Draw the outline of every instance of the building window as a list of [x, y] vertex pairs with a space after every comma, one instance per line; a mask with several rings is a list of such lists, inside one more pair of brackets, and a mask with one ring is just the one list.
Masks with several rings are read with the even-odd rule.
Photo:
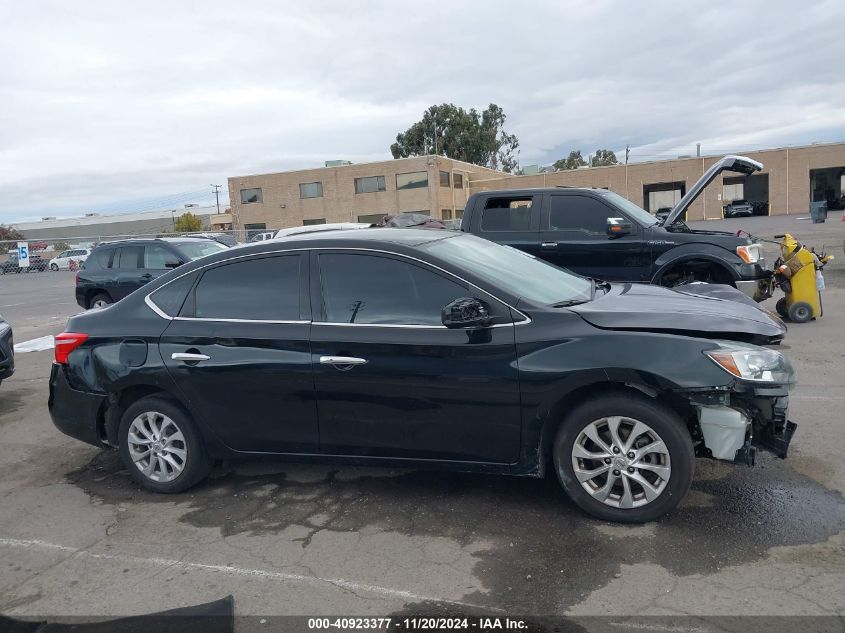
[[396, 176], [396, 186], [397, 190], [420, 188], [428, 187], [428, 173], [424, 171], [422, 172], [417, 172], [398, 174]]
[[455, 219], [462, 219], [464, 212], [464, 210], [463, 209], [459, 209], [455, 211]]
[[454, 177], [454, 188], [458, 189], [462, 189], [463, 187], [463, 175], [455, 172]]
[[441, 211], [442, 219], [444, 220], [448, 220], [452, 219], [452, 211], [449, 209], [442, 209]]
[[310, 183], [303, 183], [299, 184], [300, 193], [300, 197], [304, 199], [311, 198], [323, 197], [323, 187], [321, 182], [314, 182]]
[[359, 215], [358, 220], [359, 223], [366, 223], [373, 224], [382, 222], [386, 214], [382, 213], [373, 214]]
[[355, 178], [355, 193], [362, 193], [381, 192], [386, 190], [385, 183], [385, 176], [373, 176], [371, 177]]
[[450, 187], [450, 173], [447, 171], [439, 171], [440, 187]]
[[316, 225], [326, 224], [326, 219], [324, 218], [318, 218], [316, 219], [307, 219], [303, 220], [303, 226], [307, 226]]
[[240, 189], [241, 204], [255, 203], [259, 203], [263, 202], [262, 188], [250, 188], [248, 189]]

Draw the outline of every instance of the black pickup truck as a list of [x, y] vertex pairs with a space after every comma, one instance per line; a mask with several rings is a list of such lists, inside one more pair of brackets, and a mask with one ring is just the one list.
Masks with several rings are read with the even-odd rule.
[[696, 182], [671, 211], [662, 218], [657, 218], [616, 193], [602, 189], [560, 187], [482, 192], [472, 195], [466, 205], [460, 230], [500, 243], [514, 247], [585, 276], [612, 281], [636, 281], [675, 286], [695, 281], [730, 284], [759, 302], [771, 295], [771, 272], [764, 261], [761, 245], [748, 238], [725, 232], [690, 229], [681, 219], [690, 205], [714, 178], [723, 171], [751, 174], [763, 168], [761, 163], [742, 156], [726, 156], [718, 161]]

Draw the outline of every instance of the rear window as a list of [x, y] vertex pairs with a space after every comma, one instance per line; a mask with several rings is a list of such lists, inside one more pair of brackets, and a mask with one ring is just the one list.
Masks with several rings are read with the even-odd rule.
[[113, 248], [103, 248], [95, 251], [94, 255], [95, 255], [94, 259], [101, 268], [110, 268], [111, 266], [112, 259], [115, 249]]

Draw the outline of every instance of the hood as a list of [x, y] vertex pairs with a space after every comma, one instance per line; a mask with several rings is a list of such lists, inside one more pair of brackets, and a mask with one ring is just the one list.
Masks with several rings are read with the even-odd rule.
[[667, 227], [672, 225], [689, 207], [692, 203], [715, 178], [719, 174], [724, 171], [734, 172], [749, 175], [762, 169], [764, 164], [742, 156], [729, 155], [722, 158], [712, 165], [681, 199], [663, 220], [659, 224]]
[[778, 317], [742, 299], [738, 299], [734, 293], [716, 292], [706, 295], [704, 287], [695, 287], [688, 289], [672, 289], [646, 284], [619, 283], [613, 285], [608, 293], [589, 302], [568, 308], [595, 327], [606, 329], [669, 332], [694, 336], [725, 338], [763, 344], [779, 341], [786, 334], [786, 327]]

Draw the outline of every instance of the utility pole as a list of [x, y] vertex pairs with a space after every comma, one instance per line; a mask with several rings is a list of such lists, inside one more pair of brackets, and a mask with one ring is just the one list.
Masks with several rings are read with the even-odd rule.
[[433, 113], [433, 121], [434, 143], [434, 155], [438, 155], [437, 133], [436, 118], [436, 113], [437, 112]]
[[701, 156], [701, 143], [697, 143], [696, 146], [696, 156], [699, 157]]
[[217, 213], [219, 214], [220, 213], [219, 192], [221, 185], [217, 184], [213, 184], [209, 185], [214, 189], [214, 191], [216, 199]]
[[625, 156], [625, 164], [627, 165], [628, 163], [630, 150], [630, 146], [628, 145], [626, 145]]

